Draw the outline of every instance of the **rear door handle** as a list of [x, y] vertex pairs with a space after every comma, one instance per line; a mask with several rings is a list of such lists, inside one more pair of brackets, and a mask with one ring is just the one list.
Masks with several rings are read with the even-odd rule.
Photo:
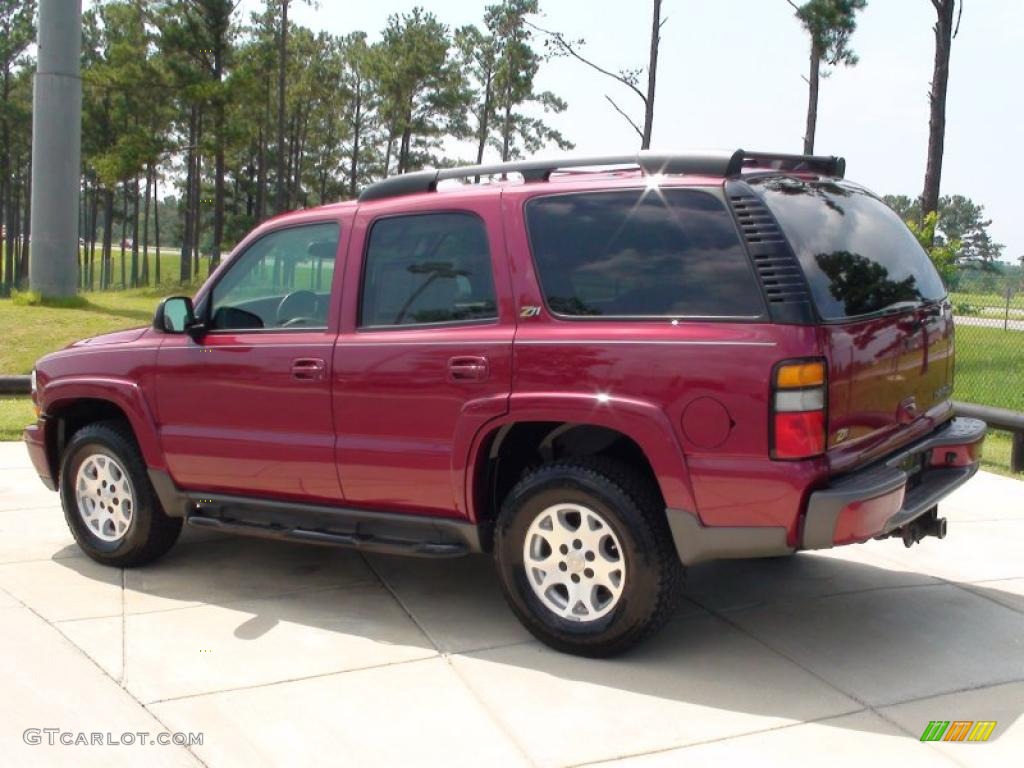
[[448, 379], [453, 382], [474, 381], [483, 381], [489, 376], [489, 367], [487, 358], [482, 356], [458, 356], [448, 359]]
[[326, 371], [326, 364], [323, 359], [315, 358], [299, 358], [292, 361], [291, 372], [293, 378], [305, 381], [314, 381], [323, 379]]

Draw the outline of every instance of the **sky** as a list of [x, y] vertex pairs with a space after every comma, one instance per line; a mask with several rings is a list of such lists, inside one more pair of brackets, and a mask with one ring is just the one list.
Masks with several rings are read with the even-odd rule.
[[[710, 148], [800, 152], [806, 115], [808, 40], [786, 0], [665, 0], [652, 149]], [[815, 153], [845, 156], [848, 177], [882, 194], [921, 194], [927, 147], [928, 97], [933, 62], [935, 13], [929, 0], [869, 0], [851, 42], [861, 61], [853, 68], [836, 68], [821, 85]], [[942, 194], [962, 194], [985, 206], [994, 239], [1006, 246], [1002, 258], [1014, 260], [1024, 254], [1024, 228], [1018, 227], [1023, 211], [1011, 152], [1024, 138], [1024, 0], [974, 0], [965, 4], [960, 30], [952, 48]], [[604, 98], [608, 95], [642, 122], [642, 102], [624, 87], [569, 58], [544, 62], [536, 80], [537, 90], [550, 90], [569, 103], [566, 112], [548, 118], [584, 154], [622, 153], [638, 147], [638, 136]], [[635, 68], [647, 64], [651, 6], [647, 0], [541, 0], [539, 25], [585, 41], [584, 54], [607, 69]], [[342, 35], [360, 29], [376, 40], [389, 15], [422, 5], [451, 27], [482, 23], [484, 0], [321, 0], [315, 8], [295, 0], [291, 16], [301, 25]], [[254, 10], [263, 3], [258, 0], [242, 0], [243, 9]]]

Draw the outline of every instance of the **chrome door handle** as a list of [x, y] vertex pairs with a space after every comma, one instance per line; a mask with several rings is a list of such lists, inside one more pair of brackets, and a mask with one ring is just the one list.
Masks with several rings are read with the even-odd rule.
[[292, 361], [291, 372], [293, 378], [300, 380], [308, 381], [323, 380], [326, 369], [326, 364], [323, 359], [313, 358], [300, 358]]
[[458, 356], [448, 359], [448, 377], [450, 381], [456, 382], [485, 380], [489, 374], [489, 365], [486, 357], [480, 356]]

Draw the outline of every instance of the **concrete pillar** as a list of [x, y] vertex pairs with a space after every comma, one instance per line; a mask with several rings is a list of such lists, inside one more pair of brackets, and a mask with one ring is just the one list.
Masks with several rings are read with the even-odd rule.
[[77, 271], [82, 91], [80, 73], [82, 0], [40, 0], [39, 8], [38, 64], [34, 82], [31, 208], [30, 289], [46, 296], [63, 297], [75, 295], [78, 283]]

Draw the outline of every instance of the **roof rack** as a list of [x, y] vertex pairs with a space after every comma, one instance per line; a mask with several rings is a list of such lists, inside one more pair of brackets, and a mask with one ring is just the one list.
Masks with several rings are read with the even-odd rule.
[[573, 168], [618, 166], [637, 167], [646, 175], [667, 174], [686, 174], [731, 177], [740, 175], [743, 169], [818, 173], [841, 178], [845, 172], [845, 160], [839, 157], [736, 151], [716, 151], [671, 153], [642, 150], [637, 153], [623, 155], [519, 161], [483, 165], [424, 170], [393, 176], [371, 185], [362, 191], [358, 199], [362, 202], [435, 191], [440, 181], [519, 173], [526, 182], [546, 182], [554, 172]]

